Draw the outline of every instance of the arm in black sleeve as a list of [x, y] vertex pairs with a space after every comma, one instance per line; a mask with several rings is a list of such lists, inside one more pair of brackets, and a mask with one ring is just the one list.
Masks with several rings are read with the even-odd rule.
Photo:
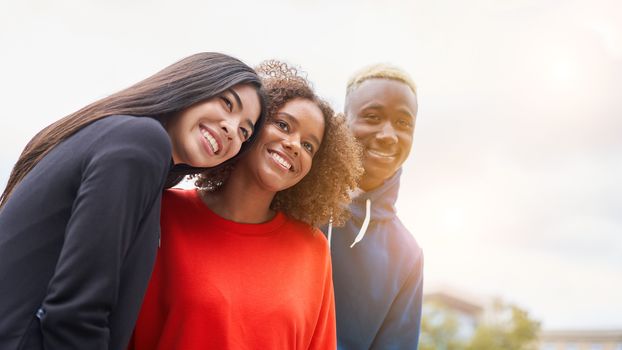
[[162, 127], [152, 122], [131, 121], [108, 135], [104, 135], [91, 145], [84, 160], [81, 182], [73, 206], [70, 220], [66, 228], [65, 239], [55, 270], [39, 313], [45, 349], [108, 349], [109, 336], [108, 317], [117, 302], [120, 276], [124, 255], [145, 215], [159, 198], [169, 168], [171, 148], [169, 139]]

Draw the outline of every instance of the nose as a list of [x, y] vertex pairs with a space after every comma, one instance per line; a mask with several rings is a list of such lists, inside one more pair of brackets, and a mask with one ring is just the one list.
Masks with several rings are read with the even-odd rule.
[[222, 120], [219, 124], [219, 127], [223, 130], [228, 139], [232, 140], [232, 138], [239, 134], [236, 132], [238, 130], [240, 122], [236, 119], [234, 118], [227, 118]]
[[386, 144], [393, 144], [397, 143], [398, 139], [395, 129], [390, 121], [387, 121], [381, 125], [381, 129], [380, 130], [376, 135], [377, 139], [382, 142]]
[[297, 157], [299, 155], [301, 148], [300, 137], [291, 134], [287, 137], [283, 139], [283, 144], [285, 149], [288, 150], [293, 153], [293, 155]]

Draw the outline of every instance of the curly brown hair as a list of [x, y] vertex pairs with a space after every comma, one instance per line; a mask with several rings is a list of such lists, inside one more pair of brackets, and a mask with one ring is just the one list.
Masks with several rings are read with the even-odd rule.
[[[350, 201], [349, 192], [356, 188], [358, 179], [363, 173], [360, 147], [348, 129], [343, 114], [336, 115], [328, 103], [316, 95], [309, 81], [295, 68], [281, 61], [269, 60], [259, 65], [256, 69], [261, 78], [268, 97], [267, 116], [269, 121], [288, 102], [295, 99], [305, 99], [314, 102], [322, 112], [326, 124], [322, 142], [314, 157], [310, 171], [299, 183], [276, 194], [271, 204], [273, 210], [281, 211], [290, 217], [304, 222], [314, 227], [318, 227], [327, 223], [332, 216], [333, 225], [343, 225], [350, 215], [347, 205]], [[235, 165], [198, 175], [195, 185], [204, 191], [216, 191], [221, 187]]]

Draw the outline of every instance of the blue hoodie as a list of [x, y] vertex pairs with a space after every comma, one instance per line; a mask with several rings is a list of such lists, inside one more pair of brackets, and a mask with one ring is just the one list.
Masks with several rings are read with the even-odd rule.
[[[362, 193], [354, 199], [351, 205], [352, 217], [345, 226], [333, 229], [331, 243], [337, 324], [338, 349], [417, 349], [421, 317], [423, 277], [423, 258], [422, 251], [415, 240], [396, 215], [395, 203], [397, 199], [401, 169], [376, 190]], [[362, 240], [350, 248], [360, 230], [365, 218], [367, 198], [371, 203], [371, 220]]]

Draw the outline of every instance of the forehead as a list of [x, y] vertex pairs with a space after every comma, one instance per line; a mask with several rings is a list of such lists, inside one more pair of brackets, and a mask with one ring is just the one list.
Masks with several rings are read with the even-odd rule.
[[238, 84], [232, 87], [231, 90], [235, 90], [238, 94], [243, 95], [250, 97], [256, 97], [254, 98], [258, 100], [258, 95], [257, 91], [255, 87], [249, 84], [247, 84], [241, 83], [243, 84]]
[[235, 92], [240, 98], [244, 108], [249, 108], [254, 112], [260, 109], [260, 104], [259, 95], [255, 87], [249, 84], [238, 84], [229, 89], [223, 93]]
[[278, 112], [289, 116], [297, 123], [301, 133], [309, 133], [314, 135], [321, 141], [324, 132], [325, 124], [323, 113], [317, 104], [307, 99], [293, 99], [284, 104], [278, 111]]
[[357, 109], [364, 108], [366, 105], [373, 104], [389, 107], [405, 107], [409, 109], [414, 116], [417, 111], [417, 98], [409, 86], [402, 82], [390, 79], [376, 78], [366, 80], [361, 83], [353, 90], [348, 95], [346, 101], [346, 107]]

